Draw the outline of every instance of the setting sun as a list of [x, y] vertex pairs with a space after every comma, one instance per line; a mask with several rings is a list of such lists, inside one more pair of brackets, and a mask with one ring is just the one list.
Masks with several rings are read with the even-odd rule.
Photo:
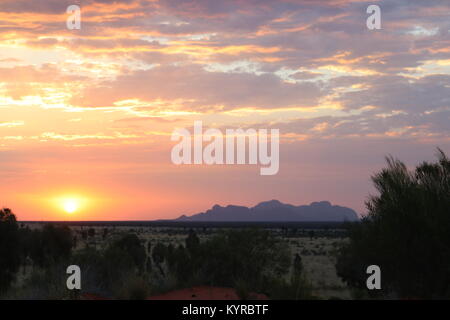
[[81, 217], [87, 207], [92, 205], [91, 200], [85, 196], [79, 194], [75, 194], [69, 193], [68, 194], [52, 197], [51, 200], [56, 215], [63, 213], [70, 215], [75, 214], [77, 215], [77, 219]]
[[71, 214], [72, 213], [76, 212], [78, 210], [79, 204], [77, 200], [75, 199], [68, 199], [64, 201], [63, 206], [64, 211]]

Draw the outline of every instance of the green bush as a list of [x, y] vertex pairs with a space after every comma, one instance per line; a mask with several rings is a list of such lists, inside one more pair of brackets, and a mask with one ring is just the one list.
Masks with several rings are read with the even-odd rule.
[[21, 257], [19, 231], [15, 215], [14, 215], [10, 209], [5, 208], [5, 209], [0, 210], [0, 295], [6, 293], [15, 277], [20, 265]]
[[381, 267], [382, 295], [403, 298], [423, 298], [427, 299], [450, 298], [450, 162], [444, 153], [439, 150], [437, 163], [423, 163], [410, 172], [402, 162], [391, 158], [387, 159], [388, 167], [371, 177], [379, 195], [370, 197], [367, 204], [369, 214], [361, 222], [350, 226], [349, 231], [350, 242], [341, 248], [336, 265], [338, 273], [348, 284], [367, 293], [366, 284], [367, 274], [365, 274], [367, 266], [375, 264]]

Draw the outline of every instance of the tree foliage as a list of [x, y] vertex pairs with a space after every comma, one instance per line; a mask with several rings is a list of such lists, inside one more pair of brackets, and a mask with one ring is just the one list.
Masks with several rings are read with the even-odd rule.
[[20, 265], [21, 254], [20, 251], [20, 244], [19, 231], [15, 215], [14, 215], [10, 209], [5, 208], [5, 209], [0, 210], [0, 294], [5, 292], [9, 287], [14, 279]]
[[353, 287], [364, 288], [367, 276], [365, 273], [367, 266], [374, 264], [381, 267], [383, 292], [403, 298], [450, 298], [450, 161], [440, 149], [437, 161], [433, 163], [424, 162], [413, 171], [409, 171], [404, 163], [391, 157], [387, 158], [387, 167], [371, 177], [379, 195], [371, 196], [367, 202], [368, 214], [361, 222], [350, 227], [350, 242], [342, 248], [337, 263], [338, 274]]
[[92, 248], [88, 248], [79, 252], [72, 257], [72, 261], [83, 269], [83, 279], [84, 287], [94, 292], [105, 294], [107, 296], [119, 297], [123, 294], [122, 290], [128, 285], [127, 282], [131, 279], [137, 280], [139, 275], [140, 277], [145, 269], [146, 256], [147, 257], [144, 245], [140, 242], [139, 238], [133, 233], [129, 233], [121, 236], [115, 239], [103, 250], [97, 250]]
[[275, 279], [282, 279], [288, 272], [291, 262], [289, 250], [287, 245], [277, 240], [267, 231], [255, 229], [247, 230], [230, 230], [222, 232], [203, 242], [199, 241], [197, 236], [192, 230], [186, 241], [186, 247], [180, 246], [174, 249], [165, 251], [169, 269], [175, 276], [179, 285], [206, 285], [232, 287], [244, 287], [249, 288], [255, 292], [267, 292], [269, 284]]
[[55, 226], [51, 224], [48, 224], [43, 227], [42, 231], [38, 230], [34, 232], [29, 245], [31, 248], [31, 257], [36, 264], [40, 266], [48, 266], [57, 262], [64, 261], [70, 257], [73, 244], [73, 237], [71, 229], [67, 226]]

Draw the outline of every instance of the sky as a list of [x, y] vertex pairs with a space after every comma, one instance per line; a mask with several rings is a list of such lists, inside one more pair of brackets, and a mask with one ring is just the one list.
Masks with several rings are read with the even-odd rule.
[[[437, 146], [450, 155], [450, 2], [446, 0], [413, 1], [307, 0], [197, 0], [125, 0], [121, 1], [91, 0], [1, 0], [0, 9], [0, 207], [10, 207], [20, 220], [128, 220], [169, 219], [204, 211], [216, 204], [255, 205], [259, 202], [274, 199], [297, 205], [324, 200], [365, 213], [365, 199], [375, 193], [369, 177], [385, 166], [385, 156], [389, 154], [402, 160], [411, 168], [423, 161], [433, 161]], [[172, 132], [177, 128], [192, 128], [194, 121], [202, 121], [207, 128], [280, 129], [280, 167], [277, 175], [261, 176], [256, 165], [176, 165], [171, 162]], [[381, 29], [368, 30], [366, 8], [372, 4], [381, 7]], [[67, 7], [74, 4], [81, 7], [81, 30], [67, 28]]]

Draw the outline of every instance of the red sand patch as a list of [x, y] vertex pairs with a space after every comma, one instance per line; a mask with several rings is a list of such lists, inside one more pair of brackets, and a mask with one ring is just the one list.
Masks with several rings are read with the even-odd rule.
[[[172, 291], [164, 294], [153, 296], [148, 298], [148, 300], [240, 300], [234, 288], [212, 287], [202, 286], [200, 287], [195, 287], [184, 289]], [[258, 294], [252, 293], [249, 295], [249, 299], [256, 300], [266, 300], [269, 298], [263, 294]]]
[[110, 299], [94, 294], [90, 293], [82, 293], [80, 299], [83, 300], [110, 300]]
[[[159, 295], [148, 297], [147, 300], [241, 300], [233, 288], [215, 287], [202, 286], [198, 287], [195, 287], [178, 290], [173, 291]], [[109, 300], [109, 299], [95, 294], [89, 293], [82, 293], [80, 299], [83, 300]], [[268, 300], [267, 296], [263, 294], [250, 293], [248, 300]]]

